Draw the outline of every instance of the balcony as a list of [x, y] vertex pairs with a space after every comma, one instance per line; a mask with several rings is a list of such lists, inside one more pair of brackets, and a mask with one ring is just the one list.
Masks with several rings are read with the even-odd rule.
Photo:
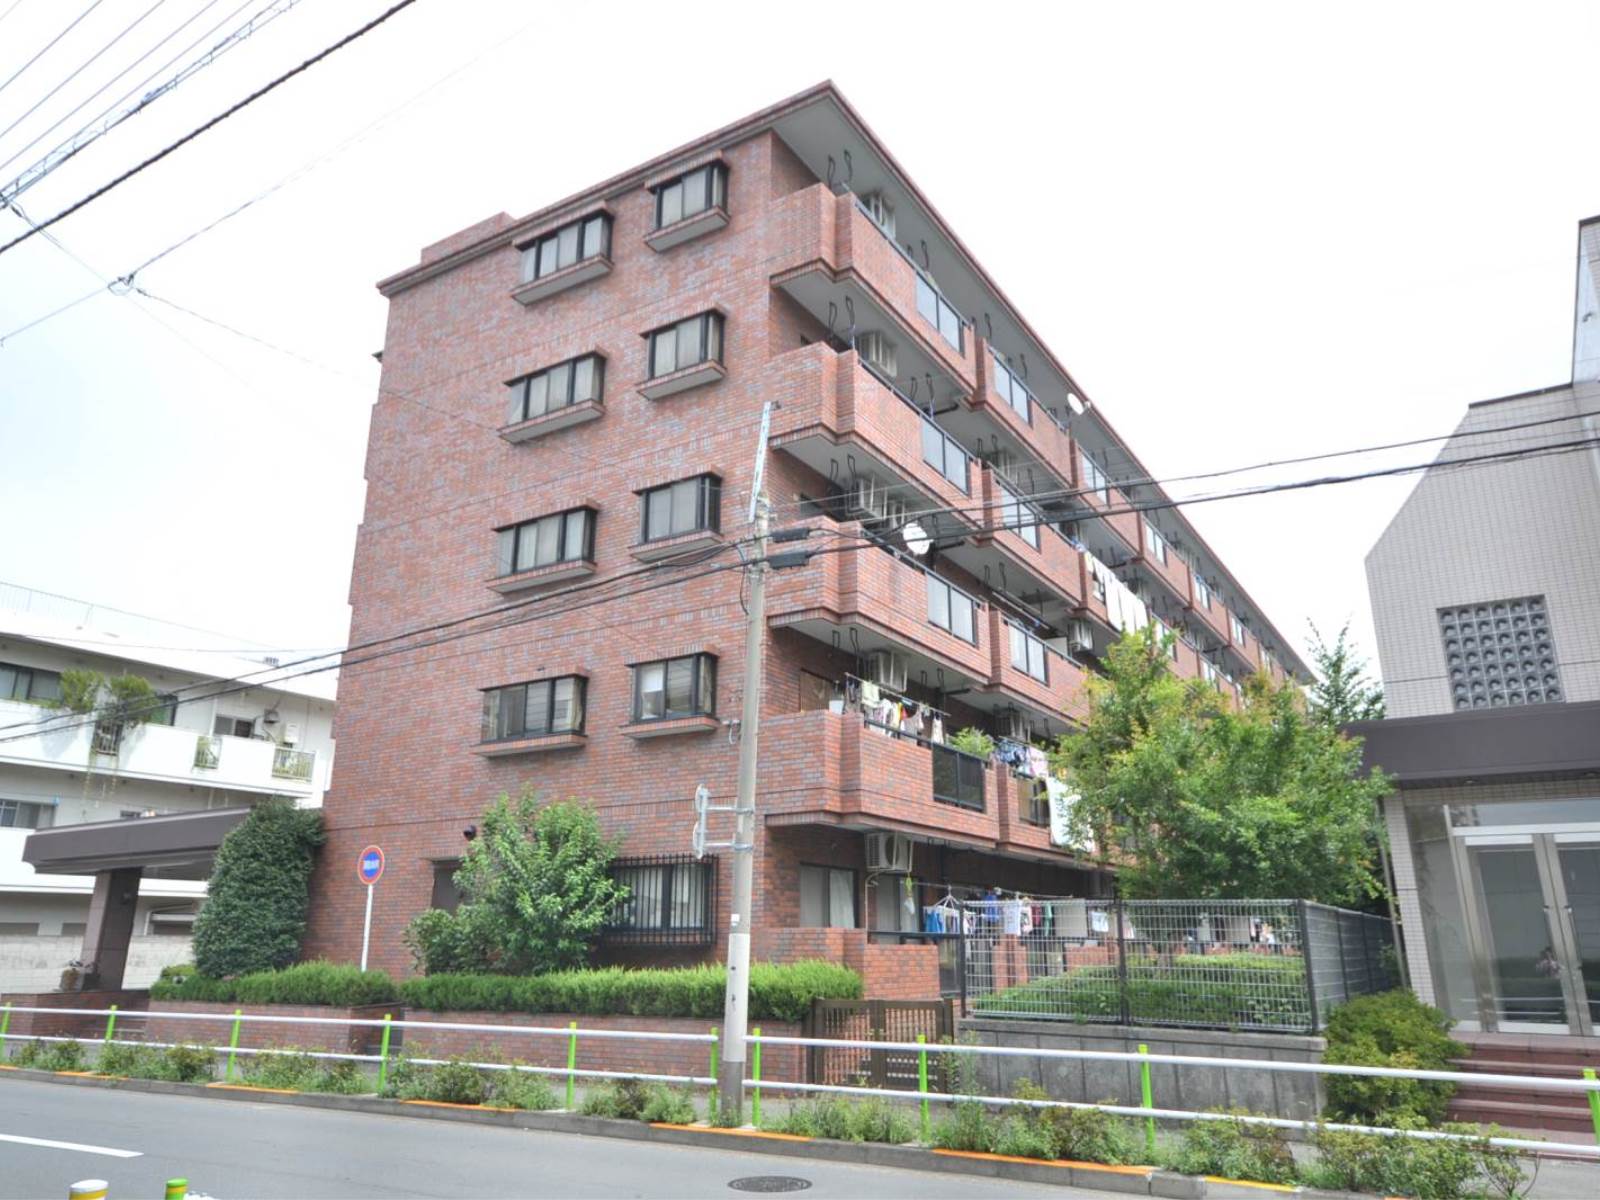
[[[913, 680], [950, 690], [964, 686], [981, 686], [989, 680], [991, 668], [986, 638], [987, 607], [954, 588], [954, 603], [973, 606], [973, 641], [931, 622], [929, 573], [895, 553], [863, 542], [861, 548], [816, 556], [802, 569], [777, 573], [770, 579], [767, 606], [769, 624], [775, 628], [790, 628], [831, 645], [836, 639], [861, 653], [884, 646], [907, 653]], [[851, 541], [862, 535], [859, 524], [839, 523], [837, 531]]]
[[[995, 350], [979, 337], [977, 357], [979, 380], [972, 398], [972, 409], [1006, 431], [1024, 447], [1028, 453], [1057, 475], [1063, 487], [1070, 489], [1074, 481], [1075, 462], [1073, 440], [1063, 425], [1027, 391], [1025, 383], [1004, 364], [997, 360]], [[1039, 488], [1056, 486], [1040, 480]]]
[[981, 532], [965, 545], [950, 548], [946, 554], [965, 569], [1031, 605], [1045, 621], [1060, 625], [1081, 604], [1084, 593], [1079, 551], [1034, 509], [1019, 499], [1024, 490], [997, 473], [991, 466], [980, 470], [978, 495], [982, 505]]
[[310, 797], [322, 789], [315, 754], [264, 740], [205, 735], [189, 729], [147, 724], [125, 731], [114, 754], [91, 753], [95, 735], [93, 727], [74, 714], [55, 715], [34, 705], [0, 701], [0, 725], [22, 725], [12, 733], [26, 735], [0, 744], [0, 762], [80, 772], [87, 766], [123, 778], [187, 784], [258, 793]]
[[1242, 638], [1234, 628], [1231, 618], [1227, 623], [1229, 628], [1227, 648], [1236, 666], [1241, 666], [1243, 670], [1234, 672], [1236, 678], [1255, 673], [1263, 667], [1261, 644], [1258, 638], [1246, 629], [1242, 631]]
[[1152, 536], [1152, 528], [1141, 521], [1141, 541], [1135, 560], [1154, 583], [1168, 592], [1182, 605], [1188, 605], [1192, 594], [1192, 579], [1190, 567], [1181, 555], [1167, 544], [1158, 531]]
[[1102, 470], [1087, 454], [1081, 445], [1073, 439], [1074, 452], [1071, 460], [1076, 471], [1075, 486], [1079, 503], [1091, 513], [1097, 515], [1121, 541], [1127, 554], [1131, 556], [1141, 551], [1143, 543], [1142, 519], [1137, 513], [1129, 511], [1130, 498], [1106, 479]]
[[[1087, 717], [1084, 668], [1054, 648], [1027, 634], [1013, 635], [1013, 622], [992, 605], [989, 610], [988, 643], [990, 647], [991, 674], [982, 694], [995, 696], [1007, 704], [1022, 704], [1047, 717], [1050, 732], [1062, 732], [1070, 721], [1081, 721]], [[1013, 647], [1014, 635], [1020, 644]]]
[[969, 322], [944, 300], [931, 276], [879, 228], [851, 194], [837, 196], [821, 183], [782, 198], [773, 205], [766, 251], [775, 284], [786, 287], [807, 275], [821, 275], [823, 285], [854, 284], [877, 306], [893, 314], [902, 331], [916, 339], [919, 346], [970, 395], [977, 382], [976, 340]]
[[[837, 353], [825, 345], [815, 344], [782, 354], [768, 364], [770, 391], [783, 400], [772, 419], [771, 442], [843, 488], [849, 485], [849, 458], [855, 458], [856, 469], [895, 485], [908, 510], [931, 505], [955, 510], [937, 524], [954, 532], [977, 527], [981, 523], [972, 491], [977, 486], [976, 465], [938, 423], [864, 366], [855, 351]], [[922, 496], [922, 502], [903, 494], [908, 487]]]
[[1202, 581], [1196, 580], [1191, 588], [1191, 593], [1185, 609], [1194, 617], [1190, 625], [1197, 625], [1223, 645], [1227, 645], [1230, 639], [1228, 612], [1222, 601]]

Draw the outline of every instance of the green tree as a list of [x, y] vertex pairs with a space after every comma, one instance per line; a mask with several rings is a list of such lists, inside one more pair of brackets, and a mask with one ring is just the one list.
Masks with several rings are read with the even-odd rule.
[[318, 849], [325, 839], [320, 811], [297, 808], [289, 801], [274, 798], [257, 805], [246, 819], [227, 834], [218, 850], [210, 880], [208, 898], [194, 926], [194, 959], [199, 974], [219, 978], [285, 967], [297, 960], [306, 924], [310, 876]]
[[594, 809], [574, 799], [542, 806], [534, 794], [526, 791], [516, 802], [504, 795], [485, 812], [480, 828], [454, 878], [465, 900], [453, 915], [429, 909], [413, 921], [405, 937], [420, 965], [427, 971], [486, 969], [515, 974], [540, 973], [583, 965], [616, 904], [629, 893], [609, 875], [618, 845], [603, 835]]
[[1094, 837], [1105, 861], [1116, 864], [1124, 894], [1136, 898], [1301, 898], [1348, 905], [1379, 893], [1373, 838], [1374, 799], [1390, 789], [1380, 772], [1363, 778], [1359, 744], [1309, 715], [1299, 689], [1258, 676], [1246, 682], [1244, 704], [1234, 706], [1203, 681], [1177, 679], [1167, 668], [1165, 640], [1148, 631], [1128, 634], [1108, 652], [1105, 676], [1089, 680], [1090, 715], [1082, 731], [1062, 736], [1055, 757], [1081, 798], [1073, 811], [1079, 837]]
[[1314, 622], [1309, 622], [1312, 636], [1308, 644], [1312, 656], [1316, 678], [1309, 691], [1309, 711], [1316, 719], [1337, 728], [1353, 721], [1381, 719], [1386, 715], [1382, 686], [1367, 675], [1367, 661], [1349, 640], [1349, 622], [1342, 626], [1332, 644], [1328, 644]]

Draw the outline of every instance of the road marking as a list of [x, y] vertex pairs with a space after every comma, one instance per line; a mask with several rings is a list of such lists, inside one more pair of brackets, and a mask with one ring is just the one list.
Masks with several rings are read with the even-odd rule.
[[87, 1153], [120, 1158], [141, 1157], [143, 1152], [16, 1135], [0, 1134], [0, 1142], [6, 1142]]

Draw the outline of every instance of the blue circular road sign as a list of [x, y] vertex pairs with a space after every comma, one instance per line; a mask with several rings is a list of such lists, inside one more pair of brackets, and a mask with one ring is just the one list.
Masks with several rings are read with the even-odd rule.
[[375, 845], [369, 845], [360, 854], [358, 861], [358, 874], [362, 882], [370, 886], [376, 883], [383, 873], [385, 862], [383, 850]]

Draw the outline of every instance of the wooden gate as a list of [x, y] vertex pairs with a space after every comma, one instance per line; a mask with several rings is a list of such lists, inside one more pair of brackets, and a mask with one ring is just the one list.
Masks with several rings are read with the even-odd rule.
[[[837, 1040], [915, 1042], [920, 1033], [931, 1045], [953, 1036], [954, 1024], [950, 1004], [944, 1001], [845, 1000], [814, 1000], [805, 1036]], [[841, 1047], [811, 1047], [808, 1057], [808, 1082], [916, 1090], [918, 1086], [918, 1058], [917, 1053]], [[939, 1077], [937, 1072], [929, 1072], [931, 1080]]]

